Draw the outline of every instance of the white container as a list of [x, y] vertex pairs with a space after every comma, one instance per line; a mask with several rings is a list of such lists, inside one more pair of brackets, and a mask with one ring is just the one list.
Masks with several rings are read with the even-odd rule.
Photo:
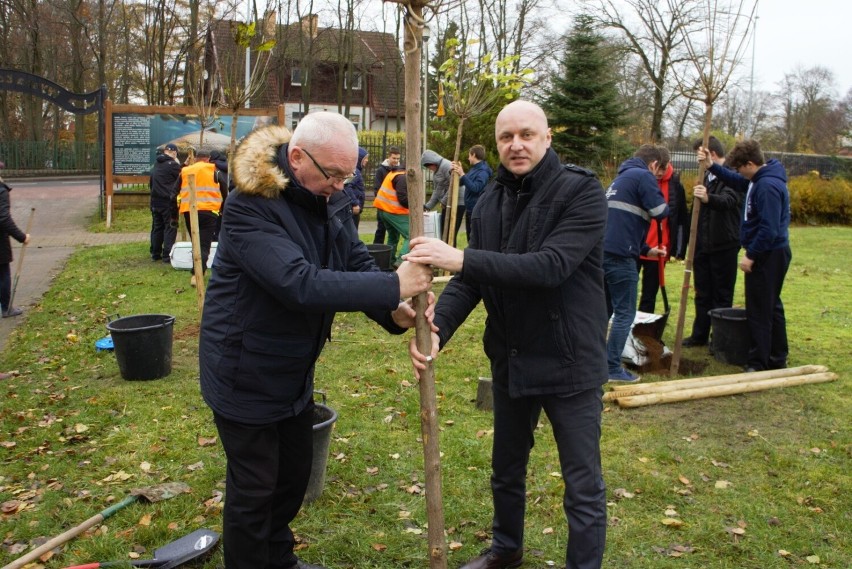
[[[181, 270], [192, 270], [193, 266], [192, 255], [192, 246], [191, 242], [176, 242], [173, 246], [170, 253], [170, 263], [173, 268]], [[217, 246], [217, 242], [212, 242], [209, 257], [208, 255], [207, 267], [210, 268], [215, 257]]]
[[425, 237], [441, 238], [440, 231], [440, 223], [439, 218], [440, 212], [435, 211], [424, 212], [424, 229], [423, 233]]

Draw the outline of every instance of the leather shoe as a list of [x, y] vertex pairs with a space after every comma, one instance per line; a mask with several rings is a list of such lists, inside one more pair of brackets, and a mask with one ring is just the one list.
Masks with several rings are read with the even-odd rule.
[[687, 347], [692, 347], [703, 346], [707, 345], [707, 341], [701, 341], [691, 336], [686, 338], [682, 342], [682, 346]]
[[296, 565], [291, 569], [327, 569], [324, 567], [319, 565], [311, 564], [305, 562], [301, 560], [298, 560]]
[[520, 550], [502, 555], [497, 554], [489, 549], [485, 549], [480, 556], [473, 559], [461, 567], [461, 569], [513, 569], [521, 566], [523, 562], [523, 550]]

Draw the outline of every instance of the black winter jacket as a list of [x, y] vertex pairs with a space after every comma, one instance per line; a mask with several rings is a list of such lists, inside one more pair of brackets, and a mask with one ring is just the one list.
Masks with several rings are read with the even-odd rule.
[[180, 180], [181, 166], [179, 162], [166, 154], [162, 154], [157, 156], [155, 164], [152, 169], [149, 184], [151, 197], [150, 205], [152, 209], [161, 209], [172, 208], [177, 209], [176, 199], [180, 188]]
[[10, 207], [10, 200], [9, 193], [12, 188], [0, 181], [0, 264], [7, 264], [11, 263], [13, 259], [10, 236], [22, 244], [26, 239], [26, 234], [18, 228], [11, 216]]
[[463, 270], [453, 277], [442, 294], [436, 307], [435, 321], [443, 347], [481, 298], [488, 314], [484, 336], [484, 351], [490, 359], [494, 383], [507, 389], [511, 397], [571, 393], [598, 387], [607, 381], [606, 348], [607, 317], [604, 292], [602, 263], [604, 230], [607, 216], [607, 205], [603, 189], [593, 173], [573, 166], [562, 166], [553, 150], [548, 150], [542, 161], [520, 181], [501, 166], [496, 180], [487, 187], [473, 212], [470, 245], [465, 251]]
[[707, 172], [704, 179], [704, 185], [707, 189], [708, 202], [700, 205], [696, 242], [696, 253], [713, 253], [734, 248], [738, 249], [740, 245], [740, 227], [742, 216], [742, 199], [743, 195], [725, 184], [722, 179]]
[[314, 385], [314, 365], [330, 335], [333, 318], [337, 311], [363, 311], [393, 334], [405, 332], [394, 323], [389, 312], [399, 304], [399, 280], [395, 273], [381, 272], [356, 233], [348, 197], [342, 192], [335, 193], [328, 201], [305, 190], [292, 179], [286, 159], [286, 145], [290, 134], [285, 128], [274, 126], [254, 131], [242, 142], [232, 163], [232, 174], [237, 188], [228, 198], [204, 306], [199, 345], [201, 393], [216, 414], [241, 423], [266, 424], [299, 414], [312, 400]]

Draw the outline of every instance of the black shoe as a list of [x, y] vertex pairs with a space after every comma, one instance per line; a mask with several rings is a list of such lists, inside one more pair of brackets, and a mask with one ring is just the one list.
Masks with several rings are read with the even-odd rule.
[[482, 555], [473, 559], [459, 569], [513, 569], [521, 566], [523, 562], [523, 550], [519, 550], [512, 553], [501, 555], [495, 553], [489, 549], [485, 549]]
[[312, 564], [307, 563], [301, 560], [298, 560], [296, 565], [289, 569], [327, 569], [323, 566]]
[[683, 347], [691, 347], [706, 346], [708, 341], [704, 340], [704, 341], [697, 339], [692, 336], [683, 339], [682, 344]]
[[162, 257], [162, 262], [168, 264], [171, 262], [170, 257], [164, 257], [163, 259]]
[[152, 256], [151, 260], [153, 261], [151, 262], [157, 262], [161, 260], [161, 257]]

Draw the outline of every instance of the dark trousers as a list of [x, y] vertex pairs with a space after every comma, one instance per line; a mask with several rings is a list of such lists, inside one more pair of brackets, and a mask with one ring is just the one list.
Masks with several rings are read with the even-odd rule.
[[233, 422], [214, 414], [214, 419], [227, 459], [227, 465], [223, 528], [224, 561], [226, 569], [283, 569], [295, 566], [298, 557], [293, 553], [294, 536], [289, 524], [299, 512], [309, 481], [313, 449], [312, 437], [314, 406], [310, 404], [300, 415], [270, 424], [252, 425]]
[[600, 389], [593, 389], [565, 396], [551, 395], [513, 399], [495, 382], [492, 387], [494, 403], [494, 433], [491, 483], [494, 506], [492, 550], [501, 555], [519, 550], [523, 547], [526, 492], [525, 482], [530, 451], [534, 445], [534, 433], [542, 408], [550, 421], [557, 446], [565, 489], [563, 504], [569, 527], [565, 569], [597, 569], [601, 567], [606, 537], [606, 497], [601, 465], [600, 446], [602, 402]]
[[754, 263], [751, 273], [745, 274], [746, 316], [751, 338], [747, 366], [757, 370], [776, 369], [785, 368], [788, 352], [785, 315], [781, 295], [783, 284], [792, 256], [790, 247], [769, 251]]
[[651, 260], [640, 259], [637, 262], [637, 267], [640, 273], [641, 287], [641, 292], [638, 306], [638, 310], [646, 313], [655, 314], [655, 303], [657, 294], [660, 287], [659, 268], [660, 261], [655, 259]]
[[374, 236], [373, 244], [384, 244], [386, 236], [386, 228], [384, 224], [377, 214], [377, 227]]
[[[454, 231], [454, 243], [456, 243], [459, 230], [465, 213], [465, 207], [460, 202], [456, 216]], [[451, 210], [443, 205], [440, 217], [439, 215], [440, 231], [442, 238], [445, 234], [444, 229], [444, 221], [450, 219]], [[449, 236], [445, 241], [449, 242]]]
[[[202, 273], [206, 272], [207, 268], [207, 262], [214, 237], [217, 231], [219, 216], [213, 212], [207, 211], [198, 211], [199, 236], [199, 240], [201, 251]], [[186, 211], [184, 218], [191, 238], [191, 232], [190, 215]]]
[[711, 253], [697, 252], [694, 259], [694, 295], [695, 317], [693, 324], [691, 337], [701, 343], [708, 343], [711, 327], [711, 319], [708, 312], [716, 308], [730, 308], [733, 304], [738, 265], [739, 246]]
[[170, 253], [176, 239], [178, 221], [174, 209], [169, 207], [164, 208], [156, 207], [158, 208], [151, 207], [152, 223], [150, 238], [150, 252], [152, 260], [170, 259]]
[[2, 263], [0, 266], [0, 307], [4, 313], [11, 308], [9, 305], [11, 294], [11, 276], [10, 263]]

